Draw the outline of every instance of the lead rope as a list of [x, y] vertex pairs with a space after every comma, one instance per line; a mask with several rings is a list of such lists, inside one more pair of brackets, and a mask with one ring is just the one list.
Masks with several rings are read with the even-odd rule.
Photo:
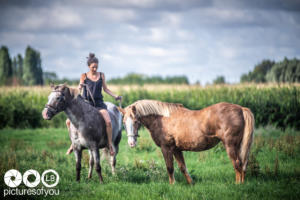
[[82, 83], [81, 85], [86, 87], [87, 90], [92, 99], [94, 106], [95, 108], [96, 103], [95, 105], [95, 101], [89, 87], [87, 84]]
[[119, 98], [119, 107], [122, 108], [122, 95], [120, 100]]

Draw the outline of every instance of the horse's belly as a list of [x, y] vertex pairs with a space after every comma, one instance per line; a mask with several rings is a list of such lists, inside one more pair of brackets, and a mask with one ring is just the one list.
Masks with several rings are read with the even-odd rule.
[[176, 147], [182, 150], [187, 151], [201, 151], [209, 149], [213, 147], [217, 144], [218, 144], [220, 140], [216, 137], [212, 136], [213, 137], [207, 136], [209, 137], [203, 136], [202, 137], [190, 138], [177, 138], [176, 143]]

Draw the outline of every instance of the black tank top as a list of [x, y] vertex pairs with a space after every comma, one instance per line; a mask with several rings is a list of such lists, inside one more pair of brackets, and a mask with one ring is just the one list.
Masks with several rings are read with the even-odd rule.
[[[87, 77], [87, 75], [85, 72], [86, 78], [84, 81], [85, 84], [87, 84], [90, 90], [95, 101], [95, 107], [102, 107], [104, 103], [103, 104], [102, 86], [102, 74], [100, 71], [100, 77], [97, 81], [93, 81]], [[87, 87], [83, 87], [83, 97], [87, 100], [93, 105], [93, 101], [91, 97], [86, 88]]]

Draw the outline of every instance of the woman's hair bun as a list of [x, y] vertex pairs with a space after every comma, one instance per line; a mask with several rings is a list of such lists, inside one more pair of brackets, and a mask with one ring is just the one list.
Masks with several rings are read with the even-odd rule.
[[89, 53], [89, 58], [94, 58], [95, 56], [95, 54], [93, 53]]
[[98, 59], [96, 58], [94, 53], [89, 53], [89, 57], [87, 57], [87, 65], [89, 66], [93, 63], [98, 63]]

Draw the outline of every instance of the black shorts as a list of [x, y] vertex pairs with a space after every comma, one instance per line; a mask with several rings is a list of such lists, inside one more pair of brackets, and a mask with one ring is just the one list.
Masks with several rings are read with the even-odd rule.
[[97, 110], [106, 109], [107, 111], [107, 107], [105, 103], [103, 102], [96, 104], [95, 108], [99, 109]]
[[95, 104], [91, 101], [85, 100], [85, 102], [93, 106], [94, 107], [99, 110], [104, 109], [108, 110], [107, 109], [107, 107], [105, 103], [103, 102], [97, 102], [95, 106], [93, 105]]

